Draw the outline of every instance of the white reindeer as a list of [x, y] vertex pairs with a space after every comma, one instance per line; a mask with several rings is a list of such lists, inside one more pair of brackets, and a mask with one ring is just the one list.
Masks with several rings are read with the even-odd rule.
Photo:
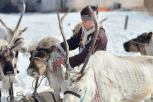
[[[25, 3], [23, 0], [23, 8], [22, 15], [20, 17], [16, 27], [15, 30], [9, 30], [9, 29], [2, 20], [0, 20], [1, 22], [11, 33], [8, 34], [11, 34], [10, 38], [7, 34], [5, 37], [7, 38], [4, 40], [5, 39], [0, 39], [0, 45], [2, 46], [1, 50], [0, 59], [0, 65], [1, 67], [0, 72], [1, 72], [0, 74], [2, 82], [1, 88], [5, 90], [8, 90], [9, 87], [9, 93], [11, 102], [14, 98], [13, 93], [13, 82], [15, 82], [15, 80], [14, 76], [16, 75], [17, 71], [16, 64], [17, 66], [16, 62], [17, 64], [16, 60], [18, 56], [17, 55], [18, 51], [16, 54], [12, 52], [15, 48], [19, 48], [16, 46], [20, 45], [20, 46], [25, 43], [24, 42], [20, 36], [22, 32], [19, 32], [18, 28], [20, 24], [22, 17], [25, 11]], [[5, 35], [7, 33], [1, 33], [1, 35]], [[1, 90], [0, 92], [0, 98], [1, 96]], [[14, 50], [16, 51], [18, 49]], [[9, 44], [7, 43], [8, 42], [9, 42]], [[16, 35], [17, 34], [19, 35]], [[17, 36], [19, 37], [16, 37]], [[20, 44], [21, 43], [23, 44]], [[6, 41], [7, 40], [7, 42]]]
[[13, 100], [14, 96], [13, 98], [13, 83], [16, 82], [15, 76], [17, 73], [17, 69], [16, 64], [17, 66], [17, 60], [15, 56], [15, 52], [12, 50], [21, 42], [19, 42], [14, 45], [12, 43], [14, 42], [10, 42], [10, 44], [8, 44], [6, 40], [1, 39], [0, 42], [0, 82], [1, 80], [0, 87], [0, 99], [1, 97], [1, 89], [8, 91], [9, 89], [10, 100]]
[[[138, 52], [142, 54], [140, 55], [146, 55], [153, 56], [153, 33], [151, 32], [146, 32], [142, 34], [135, 38], [128, 41], [123, 44], [125, 51], [130, 52], [138, 53]], [[147, 99], [149, 100], [145, 101], [146, 102], [152, 99]]]
[[137, 56], [131, 57], [125, 57], [115, 56], [109, 53], [103, 51], [99, 51], [92, 55], [89, 61], [85, 71], [80, 75], [82, 76], [77, 77], [76, 78], [77, 74], [73, 77], [71, 77], [67, 80], [64, 81], [62, 85], [62, 90], [64, 94], [64, 102], [80, 102], [81, 98], [82, 99], [84, 100], [81, 102], [89, 102], [93, 100], [102, 100], [100, 101], [95, 101], [98, 102], [139, 102], [150, 97], [153, 90], [153, 79], [152, 81], [153, 76], [152, 74], [153, 70], [152, 65], [153, 67], [153, 57], [149, 56], [143, 56], [135, 57]]

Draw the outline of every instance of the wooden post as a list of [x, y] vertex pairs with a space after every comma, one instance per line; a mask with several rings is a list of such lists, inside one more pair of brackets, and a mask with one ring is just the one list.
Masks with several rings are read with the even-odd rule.
[[124, 29], [126, 30], [127, 29], [128, 21], [128, 16], [126, 16]]

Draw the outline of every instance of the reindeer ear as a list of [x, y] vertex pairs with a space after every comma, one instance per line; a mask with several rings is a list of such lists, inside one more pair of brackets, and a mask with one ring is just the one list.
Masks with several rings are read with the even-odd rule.
[[13, 35], [13, 30], [11, 29], [7, 29], [7, 32], [12, 35]]
[[29, 28], [27, 27], [23, 29], [22, 32], [24, 32]]
[[146, 35], [152, 36], [152, 32], [150, 32]]
[[149, 32], [146, 36], [146, 40], [150, 40], [152, 37], [152, 32]]
[[61, 64], [62, 73], [64, 80], [65, 78], [66, 68]]
[[33, 49], [31, 52], [30, 50], [30, 55], [32, 55], [34, 51]]

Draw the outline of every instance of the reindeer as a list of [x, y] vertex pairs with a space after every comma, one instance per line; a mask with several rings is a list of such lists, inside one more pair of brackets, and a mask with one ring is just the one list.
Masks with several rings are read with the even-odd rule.
[[[24, 34], [23, 34], [27, 29], [27, 27], [22, 30], [23, 29], [17, 29], [16, 31], [16, 35], [14, 39], [14, 43], [21, 42], [18, 46], [17, 45], [15, 49], [14, 49], [16, 53], [16, 57], [18, 57], [18, 54], [19, 52], [24, 53], [28, 51], [28, 48], [25, 42], [24, 38]], [[2, 24], [6, 29], [7, 30], [3, 29], [0, 29], [0, 39], [3, 39], [7, 41], [7, 42], [11, 42], [10, 41], [14, 33], [14, 30], [11, 29], [7, 27], [5, 23], [0, 19], [0, 21]], [[25, 11], [25, 7], [24, 6], [22, 13], [20, 17], [21, 18], [22, 18], [23, 15]], [[25, 4], [24, 0], [23, 1], [23, 5], [25, 5]], [[19, 20], [18, 22], [22, 22], [20, 20], [21, 20], [20, 18]], [[17, 26], [19, 26], [18, 24]]]
[[[56, 50], [55, 51], [56, 47], [55, 45], [60, 43], [60, 41], [55, 38], [49, 37], [47, 37], [43, 39], [39, 42], [37, 49], [31, 52], [30, 64], [27, 70], [27, 74], [32, 77], [34, 78], [38, 78], [38, 77], [43, 75], [47, 76], [48, 80], [49, 80], [50, 86], [59, 96], [61, 92], [61, 84], [63, 83], [64, 79], [62, 75], [62, 71], [61, 67], [58, 67], [54, 68], [52, 62], [56, 61], [58, 56], [59, 57], [66, 56], [65, 52], [64, 51]], [[72, 69], [70, 65], [69, 65], [66, 67], [70, 70], [76, 70], [76, 68]], [[59, 22], [59, 24], [61, 32], [63, 32], [62, 27], [60, 25], [61, 22]], [[69, 11], [62, 17], [62, 21], [66, 15]], [[68, 55], [73, 56], [73, 53], [71, 52], [68, 53], [70, 54]], [[47, 49], [49, 46], [50, 48], [47, 51]], [[58, 17], [59, 19], [59, 15], [57, 11]]]
[[[12, 34], [10, 38], [8, 37], [6, 37], [6, 40], [2, 39], [1, 38], [1, 43], [0, 43], [2, 47], [0, 58], [1, 72], [0, 74], [2, 82], [2, 89], [7, 90], [8, 90], [9, 87], [9, 91], [10, 99], [12, 101], [14, 99], [13, 92], [13, 82], [15, 82], [15, 78], [14, 77], [18, 71], [17, 70], [16, 66], [17, 64], [16, 60], [17, 56], [16, 56], [17, 54], [14, 55], [13, 50], [20, 44], [21, 47], [21, 41], [22, 43], [25, 41], [19, 40], [23, 38], [20, 38], [16, 37], [16, 33], [20, 35], [18, 32], [18, 28], [20, 24], [22, 17], [25, 11], [25, 3], [23, 0], [23, 8], [22, 15], [21, 15], [16, 27], [15, 30], [9, 30], [13, 33], [9, 33]], [[0, 20], [2, 24], [6, 27], [7, 27], [3, 21], [1, 20]], [[0, 98], [1, 96], [1, 89], [0, 91]], [[7, 43], [8, 41], [9, 43], [9, 44]], [[2, 46], [6, 45], [5, 46], [5, 47]], [[8, 40], [7, 42], [5, 41]], [[3, 32], [2, 34], [4, 34]], [[11, 38], [12, 36], [12, 40]], [[11, 84], [8, 84], [9, 83]]]
[[91, 9], [89, 5], [89, 8], [91, 12], [91, 16], [92, 16], [95, 23], [95, 28], [96, 30], [93, 39], [91, 48], [87, 57], [84, 63], [85, 64], [80, 65], [79, 67], [80, 71], [73, 72], [69, 71], [66, 72], [67, 68], [66, 69], [63, 65], [62, 68], [63, 72], [63, 76], [67, 76], [64, 74], [67, 73], [72, 74], [67, 78], [69, 79], [65, 78], [65, 80], [61, 86], [63, 94], [64, 92], [63, 102], [139, 102], [150, 97], [152, 92], [153, 92], [153, 79], [152, 81], [153, 75], [152, 76], [153, 70], [153, 57], [151, 56], [116, 56], [104, 51], [98, 51], [93, 54], [90, 59], [90, 56], [93, 50], [94, 44], [96, 40], [98, 34], [98, 30], [99, 24], [97, 23], [97, 19], [95, 14]]
[[5, 40], [1, 39], [0, 42], [0, 78], [1, 82], [0, 93], [0, 99], [1, 97], [1, 89], [5, 90], [9, 90], [10, 100], [13, 100], [14, 96], [13, 98], [13, 83], [16, 82], [15, 76], [17, 73], [17, 69], [16, 64], [17, 66], [17, 61], [15, 57], [15, 52], [13, 50], [20, 42], [13, 44], [12, 40], [14, 40], [14, 37], [12, 37], [12, 39], [10, 43], [8, 44], [9, 43]]
[[153, 49], [153, 45], [152, 47], [153, 43], [153, 39], [152, 41], [153, 38], [152, 37], [153, 33], [151, 32], [146, 32], [140, 35], [136, 38], [132, 39], [128, 41], [123, 44], [125, 51], [130, 52], [138, 53], [138, 52], [142, 54], [140, 55], [149, 55], [153, 56], [153, 51], [152, 53]]
[[[61, 92], [61, 85], [64, 80], [63, 75], [62, 77], [62, 72], [61, 67], [53, 68], [53, 66], [52, 62], [56, 61], [58, 56], [59, 57], [66, 56], [63, 54], [58, 50], [54, 51], [54, 50], [56, 47], [55, 48], [55, 44], [61, 42], [55, 38], [51, 37], [45, 37], [47, 38], [43, 38], [38, 44], [38, 45], [37, 49], [31, 52], [30, 62], [29, 66], [27, 70], [27, 74], [32, 77], [34, 78], [38, 78], [37, 77], [45, 75], [48, 79], [50, 84], [50, 87], [54, 89], [54, 91], [58, 93], [59, 96]], [[51, 47], [48, 51], [47, 48], [49, 47], [51, 46]], [[71, 56], [73, 55], [72, 52], [70, 52]]]
[[143, 55], [149, 55], [153, 56], [153, 36], [152, 38], [153, 34], [152, 32], [147, 32], [149, 33], [144, 33], [138, 36], [138, 37], [128, 41], [123, 44], [125, 51], [130, 52], [138, 53], [139, 52]]

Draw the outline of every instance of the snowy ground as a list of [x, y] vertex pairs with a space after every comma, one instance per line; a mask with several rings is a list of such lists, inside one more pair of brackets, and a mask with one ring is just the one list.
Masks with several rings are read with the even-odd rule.
[[[146, 13], [142, 12], [124, 12], [117, 11], [113, 12], [100, 12], [98, 18], [100, 20], [104, 18], [108, 17], [107, 21], [104, 22], [103, 27], [105, 28], [108, 39], [108, 44], [107, 51], [112, 53], [116, 55], [139, 55], [141, 54], [137, 54], [129, 53], [125, 52], [123, 48], [123, 43], [128, 40], [133, 38], [136, 37], [144, 32], [152, 31], [153, 29], [151, 28], [153, 23], [153, 19]], [[40, 14], [42, 13], [27, 13], [29, 14], [24, 14], [24, 16], [21, 23], [21, 27], [23, 28], [28, 27], [28, 29], [25, 33], [25, 39], [28, 45], [35, 41], [39, 41], [43, 38], [49, 36], [55, 37], [56, 38], [62, 41], [62, 37], [58, 26], [58, 21], [56, 13]], [[23, 94], [30, 95], [33, 91], [32, 84], [33, 78], [29, 77], [26, 73], [26, 70], [29, 64], [29, 55], [25, 55], [21, 54], [19, 55], [18, 68], [20, 72], [17, 76], [16, 76], [18, 80], [18, 83], [14, 84], [14, 93], [18, 92], [22, 92]], [[67, 38], [70, 38], [72, 35], [72, 30], [77, 23], [81, 21], [79, 12], [75, 13], [69, 13], [66, 17], [63, 22], [64, 31], [65, 33]], [[20, 14], [0, 14], [0, 18], [7, 24], [7, 26], [14, 29], [18, 20]], [[44, 90], [50, 88], [44, 84], [46, 80], [45, 79], [39, 88], [38, 87], [38, 92], [40, 92]], [[125, 31], [124, 28], [125, 17], [127, 14], [129, 17], [128, 27]], [[2, 96], [2, 102], [7, 102], [5, 98], [9, 95], [5, 91]], [[77, 54], [77, 50], [74, 50], [75, 54]], [[19, 97], [15, 96], [17, 100]], [[0, 25], [1, 28], [3, 26], [1, 25]]]

